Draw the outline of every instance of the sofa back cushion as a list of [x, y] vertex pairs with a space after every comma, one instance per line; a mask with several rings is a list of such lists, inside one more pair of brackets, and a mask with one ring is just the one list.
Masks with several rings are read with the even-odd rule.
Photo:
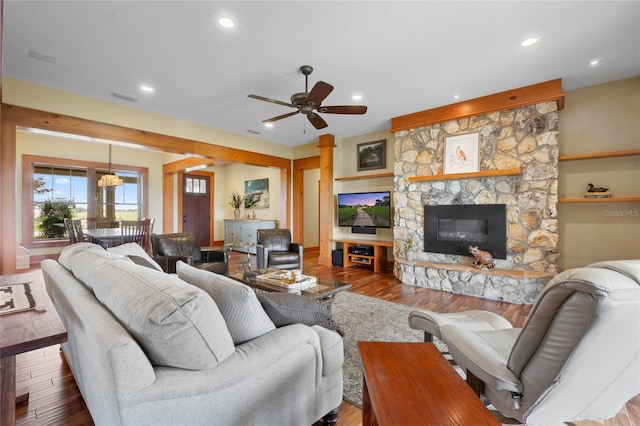
[[97, 298], [118, 320], [138, 342], [153, 364], [195, 370], [211, 368], [231, 355], [235, 349], [224, 319], [214, 301], [203, 291], [182, 281], [178, 277], [135, 264], [126, 257], [104, 251], [88, 249], [76, 251], [71, 260], [74, 275], [92, 289]]
[[202, 289], [212, 297], [219, 308], [226, 322], [227, 326], [235, 344], [240, 344], [260, 336], [269, 331], [275, 329], [275, 325], [268, 316], [258, 300], [254, 291], [246, 285], [223, 275], [198, 269], [180, 261], [177, 265], [177, 273], [179, 278]]
[[172, 234], [153, 235], [153, 245], [154, 255], [165, 256], [191, 256], [194, 263], [202, 261], [201, 249], [196, 235], [189, 233], [174, 233]]
[[257, 231], [257, 243], [265, 247], [271, 252], [287, 252], [290, 250], [291, 238], [290, 230], [286, 229], [263, 229]]

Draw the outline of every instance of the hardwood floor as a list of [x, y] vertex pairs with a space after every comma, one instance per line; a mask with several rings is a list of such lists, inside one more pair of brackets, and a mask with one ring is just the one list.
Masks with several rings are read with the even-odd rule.
[[[76, 385], [71, 372], [58, 346], [54, 346], [17, 356], [17, 388], [29, 387], [30, 397], [28, 401], [18, 405], [16, 409], [16, 424], [28, 426], [43, 425], [93, 425], [93, 422]], [[424, 309], [435, 310], [441, 312], [454, 312], [471, 309], [480, 309], [492, 311], [505, 316], [516, 326], [522, 326], [530, 310], [530, 306], [515, 305], [403, 285], [396, 280], [390, 271], [374, 274], [369, 269], [357, 267], [349, 268], [318, 266], [317, 256], [312, 253], [305, 253], [305, 274], [335, 279], [351, 283], [352, 287], [349, 291]], [[575, 426], [593, 426], [597, 425], [612, 426], [640, 426], [640, 394], [625, 405], [616, 417], [603, 421], [578, 421]], [[360, 426], [362, 422], [360, 409], [343, 401], [339, 415], [338, 426]], [[230, 268], [237, 268], [236, 263], [246, 259], [246, 255], [233, 253]], [[319, 421], [315, 426], [323, 424]]]

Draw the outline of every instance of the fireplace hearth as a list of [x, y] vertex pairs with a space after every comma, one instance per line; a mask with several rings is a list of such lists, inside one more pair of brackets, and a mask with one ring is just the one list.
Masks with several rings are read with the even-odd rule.
[[429, 252], [469, 256], [469, 246], [477, 246], [482, 250], [490, 252], [495, 259], [506, 259], [506, 204], [489, 204], [487, 205], [456, 205], [424, 206], [424, 251]]

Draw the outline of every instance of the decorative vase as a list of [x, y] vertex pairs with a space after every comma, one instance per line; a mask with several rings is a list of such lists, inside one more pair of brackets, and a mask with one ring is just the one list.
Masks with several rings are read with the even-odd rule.
[[240, 217], [240, 210], [239, 208], [235, 208], [234, 211], [234, 217], [235, 219], [239, 219]]

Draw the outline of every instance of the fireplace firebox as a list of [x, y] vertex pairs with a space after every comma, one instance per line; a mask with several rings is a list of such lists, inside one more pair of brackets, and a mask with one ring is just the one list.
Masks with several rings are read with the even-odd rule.
[[424, 205], [424, 251], [428, 252], [461, 255], [469, 255], [468, 249], [470, 245], [477, 246], [481, 249], [490, 252], [495, 259], [506, 259], [506, 204], [491, 204], [489, 205], [448, 205], [434, 206]]

